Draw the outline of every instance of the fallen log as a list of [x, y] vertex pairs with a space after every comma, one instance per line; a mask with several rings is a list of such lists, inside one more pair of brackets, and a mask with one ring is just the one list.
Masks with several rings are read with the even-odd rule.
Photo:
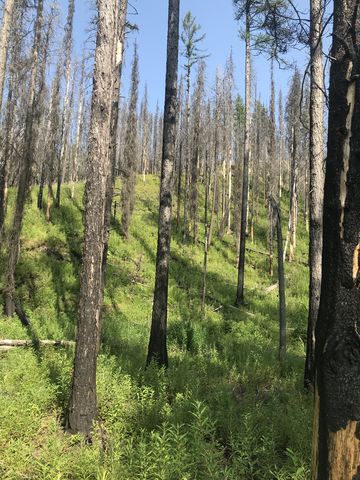
[[4, 350], [17, 347], [26, 346], [32, 346], [41, 345], [45, 346], [66, 347], [75, 345], [75, 341], [55, 340], [22, 340], [14, 339], [16, 340], [10, 339], [0, 339], [0, 350]]

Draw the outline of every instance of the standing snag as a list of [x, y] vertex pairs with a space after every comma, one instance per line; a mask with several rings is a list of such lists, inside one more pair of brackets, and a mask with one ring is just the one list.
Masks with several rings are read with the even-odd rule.
[[32, 169], [34, 157], [36, 133], [39, 117], [38, 106], [44, 84], [40, 84], [37, 90], [37, 77], [39, 73], [39, 69], [45, 69], [45, 63], [41, 65], [39, 61], [39, 53], [41, 42], [41, 34], [43, 22], [43, 0], [38, 0], [36, 12], [34, 37], [31, 54], [31, 73], [26, 110], [25, 129], [24, 135], [23, 150], [21, 158], [21, 170], [18, 185], [15, 208], [9, 238], [9, 250], [5, 274], [4, 291], [4, 296], [5, 302], [4, 309], [5, 315], [11, 317], [15, 312], [15, 271], [19, 256], [20, 248], [20, 238], [22, 229], [24, 213], [27, 195], [31, 183]]
[[88, 437], [90, 436], [96, 414], [96, 368], [98, 348], [100, 338], [103, 277], [104, 225], [107, 183], [110, 172], [110, 129], [114, 75], [113, 65], [116, 34], [117, 0], [98, 0], [98, 29], [97, 33], [94, 70], [86, 179], [85, 202], [85, 224], [83, 256], [80, 284], [79, 315], [77, 329], [76, 347], [72, 385], [68, 419], [68, 430], [73, 433], [81, 433]]
[[360, 236], [360, 163], [359, 158], [360, 126], [360, 40], [357, 34], [360, 30], [360, 19], [357, 0], [342, 1], [334, 0], [333, 44], [331, 53], [332, 63], [330, 73], [328, 143], [325, 181], [323, 231], [322, 281], [319, 311], [316, 328], [315, 363], [316, 371], [315, 411], [313, 439], [313, 480], [354, 480], [360, 478], [360, 377], [359, 373], [360, 355], [360, 292], [358, 282], [358, 248]]
[[323, 147], [324, 125], [323, 111], [324, 107], [323, 94], [324, 87], [323, 82], [322, 42], [321, 35], [324, 6], [322, 0], [311, 0], [311, 64], [310, 87], [310, 222], [309, 255], [310, 278], [309, 289], [309, 305], [306, 358], [304, 378], [305, 388], [313, 388], [314, 384], [315, 328], [319, 305], [321, 285], [322, 226], [324, 183], [324, 156]]
[[135, 193], [137, 166], [137, 112], [138, 90], [139, 79], [137, 46], [135, 42], [134, 49], [134, 54], [132, 67], [129, 110], [127, 121], [125, 137], [124, 158], [124, 162], [122, 170], [122, 189], [121, 193], [122, 215], [122, 226], [124, 237], [128, 240], [131, 220], [135, 204]]
[[247, 225], [248, 201], [249, 177], [250, 147], [251, 110], [251, 47], [250, 43], [251, 11], [251, 0], [246, 0], [245, 5], [245, 72], [245, 121], [244, 144], [243, 167], [242, 197], [241, 204], [240, 240], [238, 271], [238, 279], [235, 306], [239, 307], [244, 304], [244, 290], [245, 268], [246, 227]]
[[160, 366], [168, 366], [167, 339], [167, 322], [168, 282], [170, 253], [172, 210], [172, 176], [174, 163], [175, 147], [177, 100], [177, 82], [179, 35], [179, 0], [169, 0], [168, 23], [167, 56], [165, 97], [163, 139], [162, 164], [161, 177], [158, 234], [155, 286], [151, 328], [147, 359], [147, 364], [154, 360]]

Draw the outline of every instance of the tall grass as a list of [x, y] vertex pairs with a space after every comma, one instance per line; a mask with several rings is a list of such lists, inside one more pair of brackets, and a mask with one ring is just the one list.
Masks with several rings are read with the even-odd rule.
[[[122, 239], [120, 217], [112, 225], [105, 297], [101, 352], [98, 362], [98, 414], [92, 445], [85, 445], [81, 438], [68, 436], [63, 429], [70, 387], [73, 350], [48, 347], [18, 349], [0, 353], [0, 479], [129, 479], [168, 480], [219, 479], [250, 480], [285, 479], [304, 480], [309, 478], [311, 415], [311, 398], [302, 392], [302, 378], [307, 312], [307, 243], [304, 225], [300, 225], [296, 262], [286, 266], [287, 296], [288, 346], [285, 372], [281, 376], [278, 360], [278, 330], [277, 291], [265, 294], [265, 288], [277, 281], [267, 275], [267, 257], [252, 251], [247, 253], [246, 286], [246, 308], [233, 309], [236, 291], [236, 254], [233, 237], [215, 238], [209, 254], [207, 303], [204, 314], [201, 309], [203, 245], [183, 244], [174, 226], [169, 292], [169, 346], [170, 366], [168, 370], [144, 369], [151, 315], [157, 234], [158, 180], [147, 176], [146, 183], [138, 180], [136, 208], [128, 243]], [[52, 222], [48, 224], [34, 201], [28, 205], [22, 238], [22, 254], [17, 270], [17, 295], [31, 321], [31, 330], [24, 329], [17, 318], [7, 319], [0, 317], [0, 335], [4, 338], [27, 338], [74, 339], [76, 323], [82, 236], [83, 186], [79, 184], [73, 201], [65, 185], [62, 208], [53, 210]], [[261, 205], [259, 221], [256, 226], [254, 250], [266, 251], [266, 209]]]

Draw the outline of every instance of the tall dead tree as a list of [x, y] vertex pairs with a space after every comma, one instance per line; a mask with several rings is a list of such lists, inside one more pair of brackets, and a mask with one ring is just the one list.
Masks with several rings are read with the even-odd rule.
[[[40, 128], [37, 137], [37, 147], [36, 152], [38, 169], [40, 172], [40, 178], [37, 205], [40, 211], [43, 205], [43, 194], [46, 177], [46, 156], [48, 147], [47, 142], [49, 135], [49, 123], [51, 108], [47, 108], [47, 103], [49, 103], [48, 93], [48, 89], [44, 88], [41, 96], [39, 99], [39, 107], [42, 111], [42, 116]], [[57, 16], [57, 11], [55, 7], [52, 7], [49, 14], [45, 20], [47, 27], [44, 37], [43, 45], [41, 55], [41, 63], [47, 65], [50, 53], [50, 45], [54, 31], [54, 23]], [[42, 77], [40, 81], [45, 85], [46, 81], [46, 69], [42, 68]]]
[[71, 179], [71, 198], [75, 197], [74, 196], [75, 183], [77, 179], [78, 164], [78, 160], [80, 151], [80, 146], [82, 129], [83, 121], [84, 101], [85, 85], [85, 57], [83, 53], [83, 57], [80, 68], [80, 83], [78, 101], [77, 117], [76, 128], [74, 151], [72, 160], [72, 164], [70, 173]]
[[270, 208], [272, 209], [272, 213], [271, 217], [273, 220], [272, 228], [276, 227], [278, 258], [278, 273], [279, 295], [279, 357], [281, 368], [283, 368], [286, 352], [286, 319], [285, 288], [285, 276], [284, 271], [283, 248], [283, 244], [281, 220], [281, 215], [279, 207], [272, 194], [269, 199]]
[[[240, 236], [241, 214], [241, 201], [242, 179], [242, 161], [241, 163], [244, 143], [244, 135], [245, 107], [242, 99], [240, 95], [237, 95], [235, 102], [235, 133], [236, 137], [235, 142], [235, 157], [236, 161], [234, 171], [234, 187], [233, 192], [234, 216], [233, 214], [234, 224], [235, 241], [237, 256], [237, 265], [238, 263], [238, 257], [240, 249]], [[255, 190], [253, 187], [252, 194], [254, 194]], [[253, 222], [253, 215], [250, 221]], [[253, 209], [249, 212], [253, 214]], [[255, 205], [253, 201], [251, 205]]]
[[104, 247], [102, 267], [103, 271], [103, 280], [102, 291], [104, 291], [105, 282], [109, 240], [110, 234], [111, 212], [116, 176], [116, 164], [119, 151], [117, 139], [119, 128], [119, 119], [120, 95], [124, 50], [125, 46], [126, 21], [128, 4], [128, 0], [121, 0], [119, 8], [119, 14], [116, 25], [116, 49], [114, 49], [114, 58], [113, 62], [114, 68], [113, 99], [110, 129], [110, 170], [107, 182], [106, 203], [104, 217]]
[[5, 0], [3, 10], [2, 25], [0, 31], [0, 113], [2, 109], [2, 104], [4, 85], [6, 67], [8, 52], [9, 44], [9, 40], [11, 28], [12, 18], [15, 4], [15, 0]]
[[200, 163], [201, 148], [202, 118], [203, 100], [205, 77], [205, 64], [203, 60], [199, 64], [196, 85], [192, 107], [193, 112], [191, 126], [192, 134], [191, 153], [190, 157], [191, 161], [189, 168], [190, 172], [189, 199], [189, 216], [192, 226], [193, 241], [197, 244], [198, 238], [198, 187]]
[[144, 96], [141, 104], [140, 113], [140, 118], [141, 124], [140, 122], [141, 138], [141, 170], [143, 178], [144, 183], [146, 179], [146, 175], [148, 171], [148, 161], [149, 139], [150, 136], [149, 131], [149, 119], [148, 102], [147, 85], [145, 85]]
[[243, 171], [242, 193], [241, 212], [240, 239], [239, 261], [238, 268], [238, 279], [235, 305], [240, 307], [244, 302], [244, 288], [245, 266], [246, 227], [247, 223], [248, 198], [249, 178], [250, 143], [251, 113], [251, 62], [250, 29], [251, 22], [250, 15], [250, 10], [251, 0], [246, 0], [244, 7], [245, 21], [245, 121], [244, 144]]
[[55, 179], [55, 170], [56, 164], [59, 154], [59, 144], [61, 140], [60, 133], [60, 94], [61, 72], [61, 65], [59, 61], [53, 78], [51, 92], [49, 118], [47, 132], [47, 144], [48, 148], [46, 161], [46, 173], [43, 174], [47, 176], [48, 191], [47, 195], [46, 214], [45, 212], [46, 219], [49, 223], [51, 215], [51, 211], [54, 197], [53, 190], [53, 183]]
[[290, 152], [290, 206], [288, 228], [284, 250], [284, 260], [287, 252], [287, 248], [289, 245], [289, 252], [288, 259], [290, 263], [294, 258], [296, 246], [297, 230], [298, 204], [298, 180], [299, 158], [300, 126], [300, 110], [301, 88], [301, 79], [299, 70], [296, 68], [293, 75], [288, 97], [287, 108], [288, 141]]
[[313, 444], [313, 480], [354, 480], [360, 478], [360, 377], [359, 373], [360, 355], [360, 158], [359, 150], [360, 140], [360, 25], [359, 4], [357, 0], [335, 0], [330, 73], [328, 138], [324, 198], [322, 276], [320, 304], [316, 328], [315, 365], [316, 369], [316, 381]]
[[129, 109], [125, 136], [124, 157], [124, 162], [122, 170], [122, 189], [121, 194], [122, 216], [122, 229], [125, 238], [128, 240], [130, 224], [135, 204], [135, 190], [136, 182], [137, 160], [137, 112], [138, 90], [139, 78], [137, 45], [135, 42], [131, 78], [130, 96]]
[[174, 163], [175, 149], [177, 101], [177, 88], [179, 37], [179, 6], [180, 0], [169, 0], [168, 21], [167, 54], [164, 118], [162, 164], [160, 194], [158, 239], [156, 266], [156, 273], [152, 319], [150, 336], [147, 359], [147, 364], [154, 360], [159, 366], [168, 366], [168, 357], [166, 340], [167, 332], [168, 284], [170, 253], [172, 210], [172, 176]]
[[321, 283], [322, 233], [323, 194], [324, 188], [324, 150], [323, 146], [324, 126], [323, 114], [324, 106], [323, 96], [324, 86], [323, 78], [322, 39], [322, 19], [324, 11], [323, 0], [311, 0], [311, 35], [310, 39], [311, 47], [310, 100], [310, 224], [309, 259], [310, 274], [309, 295], [309, 306], [307, 340], [307, 349], [305, 367], [304, 383], [306, 388], [313, 387], [314, 383], [315, 328], [320, 299]]
[[201, 30], [201, 26], [197, 24], [195, 18], [189, 10], [184, 17], [182, 24], [183, 30], [181, 34], [181, 39], [183, 46], [182, 54], [185, 59], [185, 63], [184, 67], [186, 74], [185, 78], [186, 82], [186, 112], [185, 135], [185, 162], [184, 166], [185, 174], [184, 185], [183, 226], [183, 242], [187, 238], [189, 230], [188, 211], [188, 196], [190, 184], [191, 156], [190, 131], [190, 114], [191, 76], [192, 68], [202, 59], [206, 58], [206, 55], [202, 54], [198, 44], [204, 40], [206, 34], [199, 35], [199, 31]]
[[65, 165], [66, 154], [68, 139], [70, 128], [71, 115], [70, 100], [71, 96], [70, 92], [71, 78], [71, 58], [73, 39], [73, 22], [75, 7], [75, 0], [69, 0], [68, 7], [68, 11], [62, 49], [63, 47], [62, 54], [64, 59], [65, 83], [65, 92], [62, 115], [61, 132], [61, 143], [60, 154], [58, 158], [57, 175], [56, 206], [60, 207], [61, 188], [63, 177], [63, 173]]
[[89, 438], [96, 414], [96, 368], [100, 331], [100, 325], [102, 302], [102, 266], [104, 246], [104, 215], [105, 211], [107, 183], [110, 172], [110, 126], [111, 120], [114, 73], [113, 59], [116, 42], [117, 0], [97, 0], [98, 12], [97, 33], [94, 71], [86, 178], [85, 203], [85, 224], [83, 256], [80, 284], [79, 315], [78, 319], [75, 358], [68, 419], [68, 428], [70, 432], [83, 434]]
[[282, 94], [281, 89], [279, 93], [278, 103], [279, 133], [278, 131], [279, 136], [278, 147], [279, 151], [278, 172], [278, 197], [280, 202], [282, 197], [283, 179], [283, 167], [284, 159], [283, 157], [285, 153], [284, 142], [284, 136], [283, 132], [284, 128], [284, 116], [283, 109]]
[[25, 10], [21, 4], [17, 4], [14, 9], [12, 17], [12, 31], [8, 40], [10, 42], [9, 51], [10, 63], [8, 69], [7, 98], [4, 115], [4, 123], [3, 142], [0, 159], [0, 240], [2, 237], [3, 230], [7, 208], [8, 177], [9, 167], [14, 141], [16, 108], [18, 101], [20, 86], [20, 79], [23, 72], [19, 61], [24, 45], [22, 38]]
[[[267, 194], [272, 196], [274, 188], [274, 174], [276, 159], [276, 137], [275, 133], [276, 129], [275, 120], [275, 94], [274, 71], [274, 61], [272, 58], [271, 63], [271, 90], [269, 114], [268, 137], [268, 146], [267, 151], [268, 155], [267, 178]], [[269, 254], [269, 275], [273, 276], [273, 229], [270, 227], [268, 236]], [[273, 209], [269, 208], [270, 224], [272, 224], [272, 215]]]
[[[31, 181], [36, 137], [36, 129], [39, 117], [38, 106], [44, 84], [40, 84], [37, 91], [37, 77], [39, 73], [40, 64], [39, 59], [39, 54], [41, 43], [41, 36], [43, 20], [43, 0], [38, 0], [37, 4], [33, 43], [31, 53], [31, 64], [30, 81], [28, 91], [28, 99], [26, 112], [25, 127], [23, 146], [23, 151], [21, 159], [21, 168], [17, 192], [15, 209], [9, 239], [8, 258], [5, 272], [4, 291], [5, 304], [4, 309], [6, 316], [12, 316], [15, 312], [15, 269], [18, 261], [20, 249], [20, 238], [22, 227], [26, 200]], [[41, 65], [42, 70], [46, 68], [45, 63]], [[42, 74], [40, 73], [40, 78], [44, 78]]]

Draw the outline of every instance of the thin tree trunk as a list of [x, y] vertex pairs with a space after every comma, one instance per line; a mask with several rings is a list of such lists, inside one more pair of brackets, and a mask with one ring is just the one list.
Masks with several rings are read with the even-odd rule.
[[214, 168], [214, 186], [213, 191], [212, 202], [210, 218], [209, 226], [208, 243], [208, 247], [209, 249], [212, 243], [212, 239], [214, 224], [215, 211], [217, 195], [218, 193], [218, 175], [217, 168], [216, 151], [216, 147], [215, 147]]
[[2, 26], [0, 32], [0, 113], [2, 110], [2, 103], [4, 86], [7, 57], [9, 41], [11, 25], [14, 8], [15, 0], [5, 0], [3, 9], [3, 13]]
[[269, 201], [269, 206], [271, 210], [271, 215], [274, 220], [272, 227], [276, 224], [277, 245], [278, 255], [278, 275], [279, 297], [279, 356], [281, 372], [283, 372], [286, 352], [286, 310], [285, 287], [284, 262], [283, 257], [283, 244], [281, 220], [281, 213], [278, 205], [271, 195]]
[[251, 109], [251, 78], [250, 25], [250, 21], [249, 0], [247, 0], [246, 7], [246, 25], [245, 40], [246, 44], [245, 75], [245, 127], [244, 150], [243, 173], [242, 199], [241, 212], [240, 251], [239, 252], [238, 277], [237, 292], [235, 306], [239, 306], [244, 304], [244, 288], [245, 266], [246, 229], [247, 223], [248, 192], [249, 178], [250, 137], [251, 117], [250, 107]]
[[323, 67], [321, 33], [322, 29], [323, 4], [322, 0], [311, 0], [311, 63], [310, 108], [310, 232], [309, 255], [310, 278], [309, 291], [309, 307], [306, 356], [304, 382], [305, 388], [313, 388], [314, 384], [315, 327], [319, 305], [321, 288], [322, 237], [322, 225], [324, 178], [325, 174], [324, 170], [323, 133], [324, 135], [323, 114], [324, 103], [323, 98]]
[[[15, 269], [18, 261], [20, 249], [20, 237], [22, 228], [24, 212], [27, 194], [30, 186], [34, 157], [35, 131], [38, 113], [38, 95], [36, 95], [36, 83], [39, 66], [39, 52], [41, 41], [41, 32], [43, 20], [43, 0], [38, 0], [34, 36], [31, 59], [31, 75], [28, 93], [28, 100], [26, 117], [22, 159], [21, 160], [21, 171], [18, 186], [15, 209], [11, 231], [9, 237], [9, 244], [8, 259], [6, 269], [4, 291], [5, 306], [4, 310], [6, 315], [10, 317], [15, 313]], [[42, 68], [47, 67], [43, 63]], [[40, 97], [41, 91], [38, 92]]]
[[46, 169], [44, 161], [41, 167], [41, 172], [40, 176], [39, 189], [37, 199], [37, 206], [39, 210], [42, 210], [43, 206], [43, 196], [45, 184], [45, 175]]
[[65, 34], [63, 44], [63, 48], [66, 84], [62, 117], [61, 148], [59, 158], [57, 175], [56, 206], [60, 208], [61, 198], [61, 187], [63, 179], [63, 173], [65, 169], [66, 153], [67, 149], [71, 117], [70, 85], [71, 81], [71, 61], [73, 26], [73, 22], [75, 7], [75, 0], [69, 0], [68, 7], [68, 12], [65, 30]]
[[80, 90], [78, 102], [77, 125], [76, 130], [75, 147], [72, 167], [71, 170], [71, 198], [74, 199], [75, 182], [77, 181], [77, 177], [78, 161], [80, 150], [80, 144], [82, 128], [83, 120], [84, 98], [84, 91], [85, 71], [84, 58], [83, 58], [81, 67], [81, 71]]
[[3, 231], [7, 208], [7, 194], [8, 172], [8, 166], [11, 149], [11, 134], [13, 127], [15, 104], [13, 97], [14, 83], [14, 75], [11, 73], [8, 90], [7, 107], [5, 123], [4, 147], [3, 149], [0, 167], [0, 238], [1, 240]]
[[61, 74], [60, 63], [58, 63], [52, 83], [52, 87], [50, 107], [49, 120], [47, 131], [48, 131], [49, 155], [47, 170], [47, 179], [48, 187], [46, 211], [45, 216], [48, 223], [50, 220], [54, 195], [53, 194], [53, 186], [55, 165], [57, 153], [57, 139], [59, 123], [58, 113], [59, 115], [60, 89], [60, 84]]
[[202, 294], [202, 309], [204, 312], [206, 300], [207, 275], [207, 263], [208, 259], [209, 239], [208, 211], [209, 198], [210, 194], [211, 186], [210, 188], [211, 180], [211, 173], [209, 172], [208, 157], [208, 151], [206, 151], [205, 177], [205, 203], [204, 226], [204, 252], [203, 271]]
[[276, 202], [273, 197], [270, 197], [270, 207], [272, 211], [272, 215], [275, 219], [276, 225], [278, 257], [278, 273], [279, 295], [279, 358], [281, 366], [281, 370], [283, 370], [286, 352], [286, 311], [285, 288], [284, 262], [283, 257], [283, 242], [280, 210]]
[[167, 51], [166, 81], [164, 115], [162, 164], [159, 215], [158, 245], [157, 250], [155, 286], [151, 329], [147, 359], [147, 364], [154, 360], [160, 366], [168, 366], [168, 358], [166, 341], [167, 331], [167, 313], [169, 262], [170, 258], [171, 226], [172, 194], [172, 177], [175, 149], [176, 124], [178, 55], [179, 45], [179, 0], [169, 0]]
[[187, 84], [186, 105], [186, 142], [185, 165], [185, 169], [184, 192], [184, 197], [183, 212], [184, 210], [183, 219], [183, 243], [187, 239], [188, 233], [188, 194], [189, 180], [190, 158], [190, 142], [189, 138], [190, 110], [190, 68], [188, 65], [187, 69], [186, 86]]
[[291, 165], [290, 199], [289, 217], [287, 234], [285, 244], [284, 253], [283, 257], [285, 262], [288, 245], [289, 249], [288, 261], [292, 262], [294, 258], [296, 243], [296, 233], [297, 211], [297, 143], [297, 139], [296, 130], [293, 125], [292, 132], [292, 142]]
[[182, 175], [182, 164], [183, 144], [183, 140], [180, 141], [179, 156], [179, 166], [177, 188], [177, 212], [176, 221], [177, 227], [179, 230], [180, 222], [181, 200], [181, 195]]
[[113, 63], [116, 33], [117, 0], [98, 0], [98, 27], [96, 45], [90, 127], [86, 178], [85, 223], [83, 258], [80, 289], [79, 310], [74, 367], [68, 421], [68, 428], [70, 432], [83, 434], [89, 438], [96, 413], [96, 368], [98, 348], [100, 333], [100, 325], [102, 302], [102, 285], [103, 271], [102, 266], [104, 246], [104, 219], [107, 185], [107, 180], [110, 173], [110, 155], [109, 151], [114, 69]]
[[269, 227], [270, 225], [269, 232], [268, 242], [269, 248], [269, 276], [272, 277], [273, 275], [273, 213], [274, 215], [273, 209], [270, 202], [269, 203]]

